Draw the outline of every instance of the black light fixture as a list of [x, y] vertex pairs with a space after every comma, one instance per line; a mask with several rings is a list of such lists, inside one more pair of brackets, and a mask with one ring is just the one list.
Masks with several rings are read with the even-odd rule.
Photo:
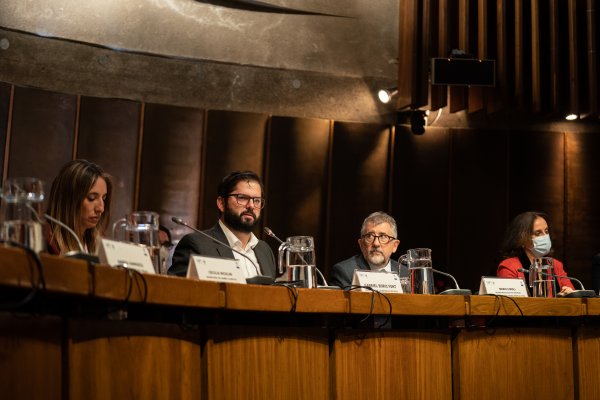
[[424, 110], [416, 109], [411, 109], [397, 112], [397, 124], [410, 124], [411, 132], [416, 135], [421, 135], [425, 133], [425, 127], [427, 123], [427, 118], [428, 112]]
[[421, 135], [425, 133], [425, 127], [427, 119], [426, 111], [416, 109], [418, 110], [412, 110], [410, 120], [411, 128], [411, 132], [416, 135]]

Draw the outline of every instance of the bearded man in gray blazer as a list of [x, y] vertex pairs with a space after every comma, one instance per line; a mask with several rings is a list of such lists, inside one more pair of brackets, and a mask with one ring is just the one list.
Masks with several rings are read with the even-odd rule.
[[408, 277], [409, 273], [408, 268], [391, 259], [391, 255], [396, 251], [400, 242], [397, 238], [397, 227], [396, 222], [393, 217], [383, 212], [376, 212], [369, 215], [363, 222], [361, 229], [361, 234], [358, 243], [361, 253], [334, 265], [333, 267], [329, 284], [343, 288], [351, 285], [354, 272], [356, 269], [380, 271], [394, 272], [399, 273], [400, 277]]
[[261, 211], [265, 204], [263, 185], [258, 175], [251, 171], [235, 171], [224, 177], [217, 190], [218, 197], [216, 203], [220, 213], [220, 218], [212, 228], [204, 231], [209, 236], [229, 245], [236, 250], [246, 255], [252, 262], [246, 258], [226, 247], [197, 232], [191, 233], [183, 237], [179, 242], [174, 252], [171, 266], [167, 272], [172, 275], [186, 276], [190, 255], [194, 254], [207, 256], [233, 258], [237, 259], [247, 279], [257, 276], [268, 276], [274, 280], [276, 273], [275, 257], [269, 245], [255, 236], [252, 232], [260, 221]]

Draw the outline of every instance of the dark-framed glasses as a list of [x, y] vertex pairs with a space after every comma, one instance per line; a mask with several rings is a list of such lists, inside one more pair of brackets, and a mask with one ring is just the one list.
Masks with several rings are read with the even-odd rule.
[[384, 245], [394, 240], [396, 240], [396, 238], [389, 236], [385, 234], [376, 235], [371, 233], [368, 233], [361, 236], [361, 237], [364, 242], [368, 244], [372, 244], [375, 240], [376, 239], [378, 239], [380, 244]]
[[261, 197], [252, 197], [242, 194], [230, 194], [225, 197], [233, 197], [235, 198], [238, 205], [245, 207], [249, 204], [250, 200], [252, 203], [253, 207], [262, 209], [265, 205], [265, 199]]

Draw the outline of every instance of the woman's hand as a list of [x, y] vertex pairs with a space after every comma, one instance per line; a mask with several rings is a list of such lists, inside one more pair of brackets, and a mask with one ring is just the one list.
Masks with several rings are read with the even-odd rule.
[[562, 286], [561, 290], [558, 294], [558, 296], [565, 296], [575, 291], [571, 288], [567, 286]]

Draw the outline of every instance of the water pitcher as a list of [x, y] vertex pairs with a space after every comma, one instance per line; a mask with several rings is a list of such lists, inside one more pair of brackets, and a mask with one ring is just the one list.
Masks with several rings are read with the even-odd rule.
[[0, 238], [20, 243], [28, 247], [37, 252], [39, 252], [45, 249], [45, 242], [43, 234], [43, 227], [39, 217], [43, 215], [43, 208], [44, 194], [43, 183], [40, 179], [34, 178], [13, 178], [5, 181], [1, 193], [1, 202], [0, 213], [1, 223]]
[[546, 297], [551, 298], [556, 297], [556, 291], [553, 258], [549, 257], [543, 257], [534, 260], [529, 270], [529, 281], [532, 292], [532, 297]]
[[431, 254], [431, 250], [427, 248], [416, 248], [414, 249], [409, 249], [406, 255], [401, 258], [401, 262], [406, 263], [409, 269], [411, 285], [411, 294], [434, 294], [434, 284], [432, 264]]
[[314, 240], [312, 236], [293, 236], [287, 238], [286, 242], [282, 243], [279, 248], [279, 274], [283, 274], [278, 281], [299, 283], [301, 287], [312, 288], [317, 287], [317, 281], [315, 257]]
[[137, 211], [129, 214], [124, 218], [117, 221], [113, 224], [112, 231], [113, 239], [123, 241], [144, 245], [149, 249], [156, 273], [160, 273], [160, 267], [161, 263], [160, 256], [159, 227], [159, 213], [148, 211]]

